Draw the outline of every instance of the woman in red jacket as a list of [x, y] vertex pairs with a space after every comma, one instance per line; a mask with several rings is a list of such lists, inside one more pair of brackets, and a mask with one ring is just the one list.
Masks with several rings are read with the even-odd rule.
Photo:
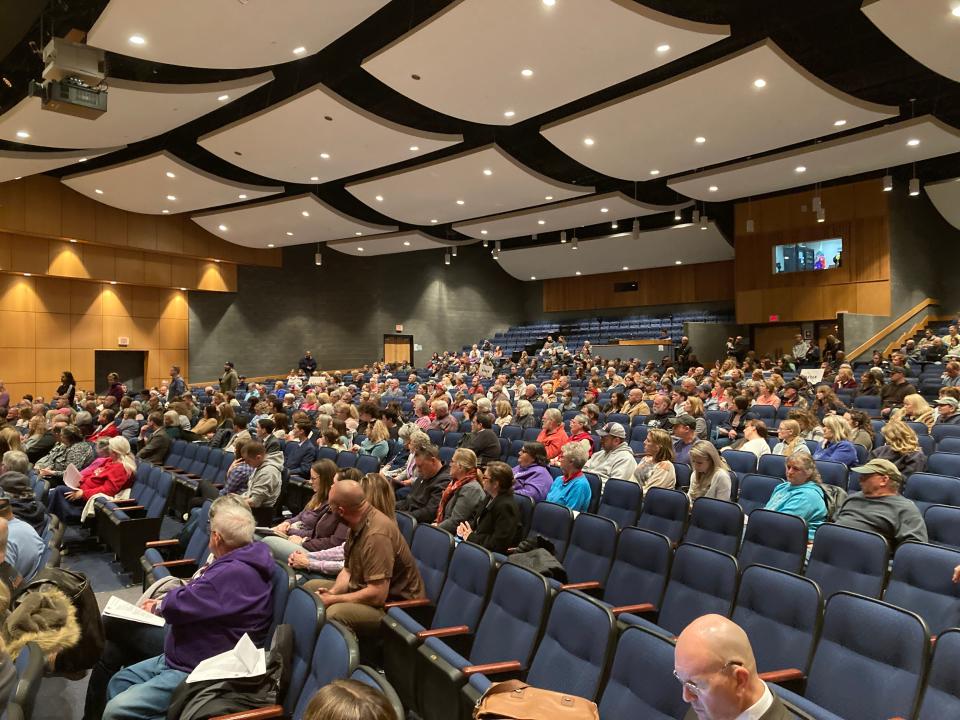
[[64, 521], [79, 519], [83, 508], [88, 499], [96, 494], [101, 493], [112, 497], [131, 484], [136, 467], [136, 460], [131, 451], [129, 443], [123, 436], [110, 437], [107, 456], [102, 464], [95, 462], [81, 472], [80, 488], [75, 490], [65, 485], [52, 488], [49, 493], [48, 504], [48, 512]]

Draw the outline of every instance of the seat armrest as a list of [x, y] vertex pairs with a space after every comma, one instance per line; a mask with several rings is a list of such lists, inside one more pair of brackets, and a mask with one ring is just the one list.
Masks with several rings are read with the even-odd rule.
[[642, 604], [628, 605], [611, 608], [611, 612], [616, 616], [621, 614], [628, 613], [634, 614], [639, 613], [650, 613], [656, 611], [656, 607], [650, 603], [644, 603]]
[[477, 665], [469, 665], [462, 668], [461, 672], [468, 677], [471, 675], [480, 673], [485, 674], [499, 674], [509, 672], [518, 672], [522, 670], [522, 664], [518, 661], [507, 661]]
[[471, 629], [465, 625], [442, 628], [428, 629], [416, 633], [416, 637], [421, 640], [433, 637], [446, 637], [469, 634]]
[[388, 610], [392, 608], [398, 608], [402, 609], [428, 606], [432, 604], [428, 598], [418, 598], [416, 599], [387, 602], [384, 607]]
[[283, 708], [279, 705], [273, 705], [253, 710], [245, 711], [219, 716], [215, 716], [212, 720], [262, 720], [268, 718], [274, 718], [283, 717]]
[[599, 589], [603, 586], [599, 581], [586, 581], [588, 582], [573, 583], [561, 585], [561, 590], [576, 590]]
[[160, 540], [149, 541], [145, 543], [145, 548], [153, 548], [157, 549], [162, 548], [167, 548], [177, 546], [180, 542], [176, 539], [166, 539]]
[[193, 479], [202, 479], [202, 476], [194, 473], [182, 473], [187, 477]]
[[781, 683], [783, 682], [803, 679], [804, 675], [802, 671], [794, 668], [795, 669], [784, 669], [759, 673], [760, 678], [767, 682]]
[[120, 506], [125, 506], [131, 504], [136, 504], [137, 500], [134, 498], [130, 498], [126, 499], [115, 499], [111, 501], [113, 505]]
[[120, 509], [127, 513], [136, 512], [141, 512], [146, 510], [146, 507], [141, 505], [134, 505], [130, 506], [126, 506], [118, 509]]
[[185, 559], [178, 559], [160, 562], [156, 564], [156, 567], [165, 567], [169, 568], [180, 567], [184, 567], [189, 565], [196, 566], [195, 560], [183, 558]]

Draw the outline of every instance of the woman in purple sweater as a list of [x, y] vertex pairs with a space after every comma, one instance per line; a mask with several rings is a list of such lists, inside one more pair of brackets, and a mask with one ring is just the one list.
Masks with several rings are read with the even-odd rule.
[[338, 468], [332, 460], [323, 459], [313, 463], [309, 471], [314, 494], [302, 512], [272, 528], [275, 535], [264, 538], [264, 542], [269, 546], [275, 558], [284, 563], [294, 551], [301, 549], [310, 552], [326, 549], [344, 543], [349, 532], [349, 528], [329, 506], [327, 499], [330, 489], [337, 478]]
[[528, 496], [535, 502], [544, 501], [553, 483], [553, 477], [547, 467], [548, 461], [545, 446], [538, 442], [525, 442], [521, 448], [518, 460], [518, 465], [513, 468], [514, 480], [514, 494]]

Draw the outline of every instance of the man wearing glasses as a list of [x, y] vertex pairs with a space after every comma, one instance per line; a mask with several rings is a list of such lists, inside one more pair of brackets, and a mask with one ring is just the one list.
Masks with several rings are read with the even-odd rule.
[[780, 700], [758, 676], [755, 659], [748, 637], [742, 629], [730, 620], [719, 615], [705, 615], [691, 622], [678, 637], [675, 649], [674, 675], [682, 685], [683, 700], [692, 706], [684, 720], [790, 720], [791, 714]]

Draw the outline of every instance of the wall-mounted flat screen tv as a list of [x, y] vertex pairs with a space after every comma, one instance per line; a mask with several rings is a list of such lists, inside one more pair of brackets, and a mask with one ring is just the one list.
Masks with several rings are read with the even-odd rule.
[[774, 274], [796, 272], [830, 270], [841, 266], [843, 258], [843, 238], [831, 238], [812, 242], [778, 245], [773, 248], [773, 270]]

